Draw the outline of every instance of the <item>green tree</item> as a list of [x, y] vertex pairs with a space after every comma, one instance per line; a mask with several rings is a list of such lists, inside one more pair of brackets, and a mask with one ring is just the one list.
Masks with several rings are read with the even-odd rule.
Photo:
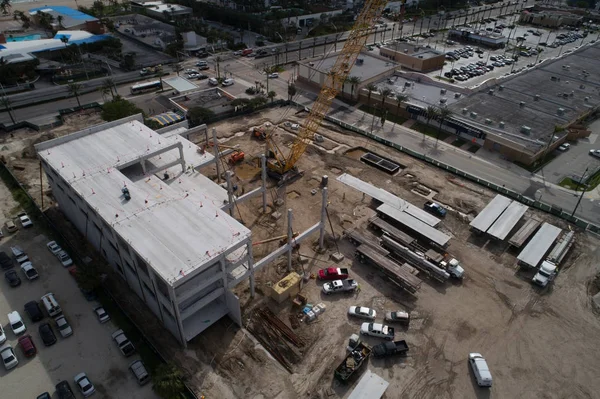
[[144, 123], [145, 125], [153, 130], [157, 130], [163, 127], [160, 123], [153, 119], [148, 119], [148, 118], [144, 120]]
[[[425, 111], [426, 116], [427, 120], [427, 125], [429, 126], [431, 119], [436, 119], [436, 118], [438, 114], [438, 109], [434, 106], [428, 106]], [[423, 141], [425, 141], [425, 133], [423, 133]]]
[[383, 88], [380, 93], [381, 97], [381, 102], [380, 106], [382, 115], [383, 115], [383, 113], [385, 105], [385, 101], [387, 97], [393, 93], [393, 92], [391, 89], [387, 88]]
[[174, 63], [172, 67], [173, 69], [179, 77], [179, 74], [183, 69], [182, 65], [178, 63]]
[[116, 85], [113, 79], [111, 78], [107, 78], [103, 80], [102, 84], [102, 88], [106, 90], [106, 92], [110, 92], [112, 99], [115, 99], [116, 95], [118, 95]]
[[399, 118], [399, 114], [402, 103], [407, 101], [409, 97], [405, 94], [399, 93], [400, 94], [396, 94], [396, 98], [395, 98], [397, 102], [396, 115], [397, 119]]
[[62, 15], [58, 15], [60, 16], [57, 16], [57, 21], [59, 29], [63, 29], [64, 28], [62, 24], [64, 17]]
[[80, 108], [81, 106], [79, 96], [83, 87], [81, 84], [77, 83], [69, 83], [67, 87], [69, 94], [76, 97], [77, 102], [79, 106]]
[[105, 102], [106, 100], [106, 98], [110, 92], [110, 89], [104, 85], [98, 87], [98, 90], [102, 97]]
[[211, 110], [207, 108], [199, 107], [193, 107], [188, 110], [187, 116], [190, 121], [191, 127], [200, 125], [205, 122], [209, 120], [215, 116], [215, 113]]
[[347, 79], [351, 86], [351, 99], [354, 99], [354, 92], [356, 88], [357, 85], [360, 84], [361, 80], [361, 78], [357, 76], [351, 76]]
[[290, 84], [288, 87], [288, 100], [292, 100], [295, 95], [296, 95], [297, 91], [296, 87], [294, 84]]
[[134, 103], [127, 100], [117, 95], [113, 100], [106, 102], [102, 105], [102, 111], [101, 116], [103, 120], [108, 121], [112, 121], [124, 118], [129, 116], [138, 114], [143, 113], [141, 109], [137, 107]]
[[175, 399], [182, 398], [185, 391], [185, 386], [183, 382], [183, 375], [177, 367], [171, 363], [163, 364], [158, 366], [152, 376], [153, 386], [153, 390], [160, 396], [165, 399]]
[[439, 108], [438, 113], [439, 122], [438, 131], [436, 137], [436, 147], [437, 147], [439, 139], [439, 137], [442, 131], [442, 126], [444, 121], [452, 117], [453, 113], [451, 110], [444, 106]]
[[278, 94], [274, 91], [269, 91], [267, 95], [267, 96], [271, 101], [272, 104], [274, 100], [274, 99], [277, 95]]
[[11, 8], [12, 8], [11, 1], [9, 0], [1, 0], [0, 3], [0, 10], [1, 10], [3, 15], [8, 15]]

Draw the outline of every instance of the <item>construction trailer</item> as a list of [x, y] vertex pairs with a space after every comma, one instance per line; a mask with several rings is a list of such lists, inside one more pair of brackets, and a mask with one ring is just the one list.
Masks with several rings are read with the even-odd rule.
[[537, 233], [520, 253], [517, 258], [519, 265], [532, 268], [537, 268], [540, 263], [561, 233], [561, 229], [547, 223], [544, 223]]
[[500, 216], [508, 207], [511, 203], [513, 201], [499, 194], [475, 217], [475, 218], [470, 224], [471, 228], [477, 232], [484, 233], [493, 225]]
[[369, 262], [372, 265], [384, 273], [388, 278], [392, 282], [401, 288], [412, 294], [416, 293], [420, 287], [422, 281], [412, 273], [412, 268], [407, 267], [404, 265], [400, 265], [388, 257], [384, 256], [378, 251], [372, 248], [371, 246], [362, 244], [356, 250], [356, 255], [361, 263]]
[[406, 262], [415, 267], [430, 277], [438, 281], [443, 282], [447, 281], [451, 277], [448, 272], [428, 261], [425, 257], [414, 252], [409, 248], [395, 241], [386, 235], [382, 236], [382, 242], [385, 248], [391, 251], [392, 257], [401, 262]]

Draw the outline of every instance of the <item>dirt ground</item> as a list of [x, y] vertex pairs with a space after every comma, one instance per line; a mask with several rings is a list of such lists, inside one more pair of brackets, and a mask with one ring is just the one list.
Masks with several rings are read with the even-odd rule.
[[[284, 189], [277, 189], [272, 183], [268, 193], [269, 213], [262, 215], [260, 197], [238, 205], [235, 216], [253, 230], [253, 242], [286, 234], [286, 209], [293, 209], [293, 231], [302, 231], [318, 222], [321, 203], [321, 175], [329, 175], [328, 213], [334, 232], [328, 227], [327, 253], [316, 253], [315, 238], [302, 243], [294, 257], [293, 268], [299, 272], [316, 273], [318, 269], [333, 264], [327, 257], [339, 248], [346, 258], [338, 266], [349, 267], [362, 288], [357, 295], [324, 297], [320, 292], [322, 283], [310, 279], [302, 291], [312, 305], [324, 301], [328, 310], [312, 324], [302, 324], [294, 331], [307, 342], [300, 361], [293, 365], [293, 373], [289, 373], [264, 350], [246, 329], [237, 327], [226, 317], [192, 341], [185, 350], [177, 350], [172, 338], [152, 329], [154, 339], [189, 374], [188, 383], [196, 392], [210, 398], [341, 398], [349, 396], [352, 386], [341, 385], [333, 379], [333, 371], [345, 355], [348, 336], [359, 331], [361, 320], [347, 318], [347, 308], [352, 305], [371, 306], [380, 315], [389, 310], [410, 310], [414, 319], [408, 329], [397, 328], [396, 339], [406, 339], [411, 348], [408, 358], [370, 359], [368, 367], [390, 382], [385, 398], [541, 398], [593, 398], [599, 389], [600, 351], [596, 342], [600, 334], [600, 323], [592, 308], [589, 291], [597, 291], [594, 277], [597, 273], [600, 256], [597, 237], [580, 231], [554, 285], [541, 291], [529, 283], [531, 276], [516, 269], [516, 252], [504, 244], [471, 235], [467, 222], [489, 202], [495, 193], [455, 177], [362, 137], [325, 123], [320, 132], [326, 139], [322, 146], [310, 146], [298, 164], [305, 176]], [[346, 228], [366, 228], [368, 218], [375, 213], [369, 199], [334, 180], [342, 173], [349, 173], [397, 195], [419, 207], [431, 196], [451, 209], [439, 228], [452, 236], [449, 251], [461, 260], [468, 274], [462, 284], [438, 283], [425, 279], [415, 297], [393, 287], [375, 268], [354, 261], [354, 248], [346, 239], [336, 240]], [[294, 131], [284, 126], [283, 121], [301, 123], [306, 114], [286, 107], [220, 122], [214, 125], [222, 142], [227, 145], [239, 145], [246, 155], [244, 162], [233, 167], [239, 195], [259, 185], [257, 158], [265, 151], [264, 144], [250, 137], [250, 128], [267, 122], [279, 122], [275, 140], [284, 149], [292, 143]], [[250, 298], [248, 284], [243, 282], [236, 289], [242, 303], [244, 320], [250, 320], [258, 307], [267, 305], [289, 325], [289, 315], [296, 316], [289, 301], [279, 305], [266, 296], [272, 285], [286, 275], [287, 260], [283, 257], [257, 274], [256, 297]], [[489, 390], [477, 388], [467, 362], [468, 352], [480, 352], [486, 357], [494, 378], [494, 387]], [[401, 171], [392, 176], [362, 163], [358, 158], [365, 151], [371, 151], [402, 165]], [[568, 223], [532, 209], [526, 214], [567, 229]], [[279, 246], [277, 242], [253, 246], [254, 257], [258, 260]], [[269, 214], [275, 209], [284, 215], [276, 221]], [[214, 167], [202, 172], [216, 178]], [[298, 254], [309, 260], [304, 265], [298, 261]], [[273, 205], [277, 197], [284, 201], [280, 206]], [[377, 344], [376, 340], [367, 338], [367, 344]]]

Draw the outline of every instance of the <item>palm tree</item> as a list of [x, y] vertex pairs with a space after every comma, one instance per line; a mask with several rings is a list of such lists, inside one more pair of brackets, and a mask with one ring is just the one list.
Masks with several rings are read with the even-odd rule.
[[2, 14], [7, 15], [12, 7], [11, 2], [10, 0], [1, 0], [0, 3], [0, 9], [2, 12]]
[[107, 86], [103, 85], [98, 87], [98, 90], [102, 97], [105, 102], [106, 100], [106, 98], [110, 92], [110, 90]]
[[[436, 107], [432, 106], [428, 106], [425, 111], [426, 116], [427, 120], [427, 125], [429, 126], [431, 119], [435, 119], [436, 118], [438, 114], [438, 110]], [[423, 133], [423, 141], [425, 141], [425, 133]]]
[[60, 16], [57, 16], [57, 21], [59, 28], [59, 29], [63, 29], [63, 24], [62, 26], [63, 19], [64, 19], [62, 15], [58, 15]]
[[[116, 85], [113, 79], [111, 78], [107, 78], [103, 80], [102, 88], [108, 90], [106, 91], [110, 91], [110, 93], [113, 99], [114, 99], [117, 92]], [[113, 91], [114, 88], [114, 93]]]
[[351, 86], [351, 97], [352, 99], [355, 97], [353, 97], [356, 86], [361, 83], [361, 78], [357, 76], [351, 76], [347, 79]]
[[81, 84], [77, 83], [72, 83], [68, 84], [68, 91], [71, 95], [75, 96], [78, 103], [79, 107], [81, 107], [79, 96], [83, 87]]
[[69, 37], [63, 35], [63, 36], [60, 37], [60, 41], [64, 43], [65, 45], [65, 49], [67, 46], [69, 41]]
[[288, 100], [292, 100], [295, 95], [296, 95], [297, 91], [296, 87], [294, 84], [290, 84], [288, 87]]
[[217, 56], [215, 59], [216, 66], [217, 72], [217, 79], [219, 79], [221, 78], [220, 73], [220, 63], [222, 60], [220, 56]]
[[16, 122], [12, 112], [11, 103], [9, 98], [7, 97], [3, 97], [0, 99], [0, 103], [4, 106], [10, 117], [13, 124], [17, 123]]
[[153, 384], [153, 390], [160, 396], [164, 398], [177, 398], [185, 390], [185, 386], [182, 380], [183, 375], [179, 369], [172, 364], [168, 363], [169, 364], [162, 364], [158, 366], [152, 376]]
[[435, 146], [437, 147], [439, 139], [439, 135], [441, 134], [443, 122], [448, 119], [454, 114], [451, 110], [444, 106], [445, 107], [440, 107], [438, 111], [437, 110], [437, 115], [440, 121], [439, 124], [438, 128], [438, 132], [436, 136], [436, 142]]
[[383, 111], [385, 106], [385, 102], [386, 98], [392, 94], [393, 92], [391, 89], [387, 88], [383, 88], [380, 92], [381, 98], [381, 102], [380, 107], [383, 115]]
[[[396, 114], [397, 120], [399, 117], [399, 113], [402, 103], [408, 100], [408, 95], [399, 93], [401, 94], [396, 94], [396, 99], [397, 103]], [[394, 128], [396, 124], [396, 122], [395, 121], [394, 124]]]
[[271, 103], [273, 103], [274, 99], [277, 95], [278, 94], [274, 91], [269, 91], [267, 95], [267, 97], [271, 99]]
[[368, 92], [368, 102], [367, 104], [369, 108], [370, 106], [371, 93], [377, 91], [377, 87], [375, 84], [371, 83], [369, 83], [366, 87], [366, 88]]

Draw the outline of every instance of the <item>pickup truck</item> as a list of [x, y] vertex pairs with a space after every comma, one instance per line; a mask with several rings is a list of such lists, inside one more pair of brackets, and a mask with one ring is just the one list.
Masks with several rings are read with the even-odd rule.
[[533, 278], [532, 282], [542, 287], [546, 287], [555, 277], [557, 273], [557, 266], [550, 262], [546, 260], [542, 262], [539, 270]]
[[384, 320], [387, 322], [391, 322], [398, 323], [404, 325], [409, 325], [410, 321], [410, 315], [408, 312], [402, 311], [392, 311], [390, 312], [386, 312], [385, 315]]
[[327, 295], [338, 292], [352, 292], [358, 289], [358, 283], [352, 279], [347, 280], [337, 280], [324, 284], [322, 290]]
[[401, 340], [399, 341], [382, 343], [374, 346], [372, 352], [375, 357], [383, 357], [395, 355], [400, 355], [405, 356], [409, 350], [409, 348], [405, 340]]
[[347, 268], [337, 268], [329, 267], [331, 268], [320, 269], [318, 272], [318, 278], [321, 280], [346, 280], [349, 276], [349, 272]]
[[124, 334], [123, 330], [119, 329], [112, 334], [112, 336], [122, 354], [127, 357], [130, 356], [135, 352], [135, 348], [129, 339]]
[[363, 335], [369, 335], [374, 337], [383, 338], [390, 341], [394, 339], [394, 328], [378, 323], [363, 323], [361, 326], [360, 333]]
[[427, 201], [424, 206], [424, 210], [425, 210], [435, 215], [440, 217], [444, 217], [447, 213], [446, 209], [437, 203], [431, 201]]

